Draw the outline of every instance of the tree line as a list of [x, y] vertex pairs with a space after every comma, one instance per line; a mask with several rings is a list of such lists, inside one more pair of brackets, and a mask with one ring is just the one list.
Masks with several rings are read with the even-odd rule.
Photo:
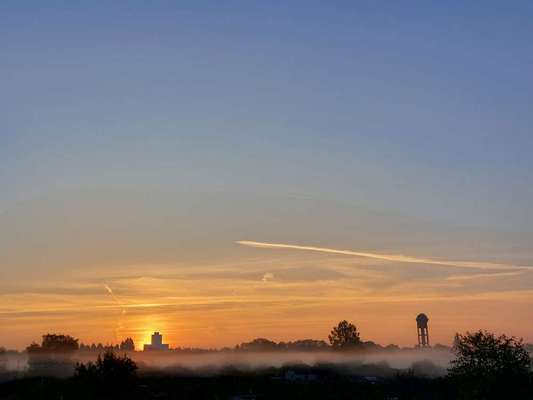
[[[521, 339], [480, 330], [456, 335], [451, 350], [455, 356], [443, 378], [435, 378], [435, 384], [450, 389], [457, 394], [457, 398], [470, 399], [533, 398], [533, 384], [532, 361], [529, 351]], [[127, 338], [117, 347], [109, 347], [94, 360], [84, 363], [71, 363], [68, 357], [80, 348], [77, 339], [67, 335], [48, 334], [43, 336], [41, 344], [32, 343], [28, 348], [30, 371], [37, 375], [41, 372], [46, 372], [53, 368], [70, 368], [69, 376], [75, 371], [73, 379], [90, 384], [98, 383], [111, 384], [118, 389], [137, 378], [138, 367], [134, 360], [127, 354], [127, 350], [134, 348], [133, 340]], [[337, 351], [354, 351], [365, 347], [356, 326], [347, 321], [342, 321], [332, 328], [328, 338], [329, 344], [323, 341], [309, 340], [290, 342], [297, 349], [314, 348], [325, 348]], [[237, 346], [235, 350], [250, 351], [265, 350], [279, 348], [280, 344], [263, 339], [258, 339]], [[414, 378], [403, 375], [397, 378], [404, 383]], [[4, 353], [0, 352], [0, 365]]]
[[[399, 350], [399, 346], [392, 344], [384, 347], [371, 341], [362, 341], [355, 325], [343, 319], [333, 328], [328, 336], [328, 342], [323, 340], [307, 339], [285, 342], [275, 342], [265, 338], [258, 338], [251, 341], [238, 344], [234, 348], [226, 347], [219, 350], [195, 348], [183, 348], [179, 347], [172, 350], [177, 351], [196, 353], [218, 351], [304, 351], [339, 350]], [[127, 338], [119, 344], [111, 345], [94, 344], [88, 345], [81, 343], [76, 339], [68, 335], [47, 334], [42, 336], [42, 344], [32, 343], [25, 349], [30, 354], [59, 353], [65, 353], [78, 350], [102, 353], [108, 350], [129, 352], [135, 350], [135, 344], [132, 338]], [[441, 348], [447, 348], [446, 346], [436, 345]]]

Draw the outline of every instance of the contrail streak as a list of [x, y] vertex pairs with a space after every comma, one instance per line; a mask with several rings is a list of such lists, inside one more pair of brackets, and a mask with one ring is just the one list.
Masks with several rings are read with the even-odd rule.
[[112, 289], [111, 289], [109, 285], [105, 284], [104, 283], [104, 287], [111, 296], [116, 303], [120, 305], [122, 305], [122, 303], [114, 293]]
[[115, 329], [115, 334], [117, 341], [119, 338], [119, 333], [120, 331], [123, 327], [123, 318], [126, 313], [126, 307], [124, 303], [116, 296], [110, 286], [104, 283], [104, 287], [111, 296], [117, 305], [121, 307], [122, 309], [121, 316], [118, 322], [117, 321], [117, 326]]
[[533, 269], [533, 266], [523, 266], [517, 265], [496, 263], [472, 261], [438, 260], [401, 255], [372, 253], [329, 248], [288, 244], [260, 242], [252, 241], [237, 241], [238, 244], [251, 247], [270, 249], [289, 249], [307, 251], [354, 256], [388, 261], [405, 263], [428, 264], [443, 266], [449, 266], [490, 270], [502, 269], [523, 270]]
[[462, 281], [475, 280], [489, 278], [499, 278], [520, 275], [524, 272], [518, 269], [517, 271], [489, 273], [480, 273], [468, 275], [454, 275], [444, 278], [448, 281]]

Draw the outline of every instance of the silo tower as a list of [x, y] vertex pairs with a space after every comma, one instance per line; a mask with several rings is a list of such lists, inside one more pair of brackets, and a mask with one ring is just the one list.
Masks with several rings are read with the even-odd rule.
[[429, 342], [428, 323], [429, 319], [423, 312], [416, 317], [417, 326], [418, 340], [418, 347], [429, 347]]

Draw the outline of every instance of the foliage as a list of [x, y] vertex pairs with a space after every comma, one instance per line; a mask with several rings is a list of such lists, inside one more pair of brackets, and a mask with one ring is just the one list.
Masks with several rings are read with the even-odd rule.
[[448, 372], [451, 379], [457, 381], [457, 387], [461, 388], [462, 398], [483, 399], [519, 396], [530, 383], [530, 378], [531, 359], [521, 340], [503, 335], [497, 337], [492, 333], [482, 330], [472, 333], [468, 332], [464, 335], [456, 334], [453, 350], [457, 358], [451, 361], [451, 366]]
[[504, 374], [528, 374], [531, 363], [530, 357], [521, 340], [503, 335], [497, 337], [493, 334], [485, 331], [479, 331], [474, 333], [468, 332], [464, 335], [457, 334], [453, 348], [457, 358], [451, 362], [450, 374], [458, 376], [467, 375], [486, 377], [494, 376]]
[[29, 374], [35, 376], [67, 376], [72, 374], [74, 363], [70, 359], [72, 354], [79, 348], [77, 339], [67, 335], [45, 334], [42, 338], [42, 344], [33, 343], [26, 348], [29, 357], [28, 360]]
[[325, 350], [329, 347], [327, 343], [321, 340], [308, 339], [293, 341], [295, 342], [281, 342], [277, 343], [268, 339], [262, 338], [257, 338], [251, 341], [239, 344], [235, 348], [236, 351], [250, 351], [254, 352], [271, 351], [281, 352], [286, 351], [316, 351]]
[[0, 347], [0, 372], [4, 372], [6, 368], [5, 364], [6, 358], [6, 350], [4, 347]]
[[278, 347], [277, 343], [267, 339], [263, 338], [257, 338], [253, 340], [253, 341], [241, 344], [236, 347], [237, 350], [246, 351], [275, 351]]
[[127, 338], [127, 339], [121, 342], [120, 345], [120, 350], [127, 351], [133, 351], [135, 350], [135, 346], [134, 342], [132, 338]]
[[26, 349], [28, 353], [70, 353], [79, 349], [78, 340], [68, 335], [47, 334], [42, 336], [42, 341], [41, 345], [34, 343], [27, 347]]
[[286, 347], [288, 350], [303, 351], [308, 351], [323, 350], [329, 347], [327, 343], [322, 340], [305, 339], [303, 340], [297, 340], [293, 342], [286, 343]]
[[108, 350], [103, 355], [99, 355], [95, 363], [89, 361], [87, 364], [79, 363], [76, 366], [75, 373], [75, 377], [83, 379], [101, 381], [105, 383], [122, 383], [135, 379], [138, 368], [136, 364], [128, 355], [118, 356], [112, 351]]
[[343, 320], [335, 327], [331, 331], [330, 335], [328, 335], [328, 338], [332, 347], [336, 349], [347, 349], [354, 348], [360, 346], [361, 342], [356, 326], [352, 324], [345, 320]]
[[34, 342], [33, 342], [28, 346], [26, 347], [26, 351], [30, 354], [36, 353], [41, 351], [41, 346], [38, 344]]

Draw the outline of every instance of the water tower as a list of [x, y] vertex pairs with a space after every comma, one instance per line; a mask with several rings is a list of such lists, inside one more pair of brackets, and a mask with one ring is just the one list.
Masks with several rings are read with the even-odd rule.
[[416, 317], [417, 326], [418, 340], [418, 347], [429, 347], [429, 342], [428, 323], [429, 319], [423, 312]]

